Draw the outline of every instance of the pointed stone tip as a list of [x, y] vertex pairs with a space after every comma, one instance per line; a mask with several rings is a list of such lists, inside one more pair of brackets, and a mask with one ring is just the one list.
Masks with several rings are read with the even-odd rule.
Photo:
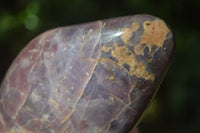
[[[174, 45], [174, 48], [176, 43], [175, 42], [175, 38], [173, 32], [173, 31], [166, 21], [163, 19], [159, 17], [147, 14], [136, 14], [138, 15], [134, 15], [131, 17], [135, 18], [145, 21], [155, 21], [155, 19], [158, 23], [158, 25], [162, 25], [162, 27], [158, 27], [158, 28], [163, 28], [168, 30], [168, 35], [167, 33], [166, 39], [168, 39], [172, 41], [172, 44], [170, 45]], [[147, 23], [146, 23], [147, 25], [149, 24]], [[160, 29], [162, 30], [164, 29]]]
[[144, 78], [144, 79], [153, 81], [160, 78], [160, 75], [163, 75], [164, 70], [166, 71], [172, 59], [175, 48], [174, 37], [172, 32], [168, 25], [161, 19], [157, 17], [144, 14], [139, 15], [128, 16], [110, 19], [104, 21], [104, 26], [102, 30], [102, 34], [103, 50], [106, 53], [104, 57], [109, 58], [127, 70], [131, 76], [135, 76], [139, 78]]

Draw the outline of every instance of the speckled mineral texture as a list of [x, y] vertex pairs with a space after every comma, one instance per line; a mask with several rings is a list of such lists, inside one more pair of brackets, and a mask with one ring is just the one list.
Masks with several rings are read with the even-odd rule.
[[0, 89], [0, 133], [127, 133], [131, 131], [153, 97], [171, 61], [175, 45], [174, 44], [172, 32], [163, 20], [152, 16], [144, 15], [137, 15], [111, 19], [83, 24], [59, 28], [48, 31], [35, 38], [24, 48], [11, 65], [5, 77]]

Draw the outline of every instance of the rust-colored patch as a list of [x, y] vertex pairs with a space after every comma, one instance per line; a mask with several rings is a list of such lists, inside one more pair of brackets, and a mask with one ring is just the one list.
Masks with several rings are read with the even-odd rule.
[[144, 55], [144, 47], [143, 46], [139, 44], [140, 45], [134, 45], [134, 50], [135, 54], [140, 55]]
[[108, 52], [109, 52], [110, 48], [109, 48], [105, 46], [103, 46], [103, 51]]
[[109, 79], [111, 81], [113, 81], [114, 77], [112, 76], [110, 76]]
[[164, 43], [165, 39], [166, 41], [166, 36], [169, 31], [168, 27], [166, 25], [163, 20], [158, 19], [154, 21], [146, 21], [143, 23], [144, 31], [144, 32], [141, 39], [140, 43], [134, 46], [134, 52], [138, 55], [144, 55], [144, 48], [146, 48], [142, 45], [145, 44], [146, 44], [146, 47], [148, 47], [150, 52], [154, 44], [157, 47], [162, 47]]
[[131, 76], [134, 75], [138, 77], [139, 78], [143, 78], [147, 80], [151, 80], [153, 81], [155, 77], [155, 75], [148, 72], [147, 73], [146, 67], [148, 66], [146, 66], [141, 62], [136, 60], [135, 56], [132, 51], [131, 51], [125, 46], [118, 46], [115, 42], [114, 45], [114, 50], [111, 51], [112, 56], [116, 58], [117, 58], [118, 62], [118, 63], [122, 68], [124, 64], [127, 64], [130, 68], [129, 73]]
[[126, 62], [129, 66], [129, 64], [133, 64], [136, 63], [135, 57], [134, 56], [132, 52], [130, 51], [129, 50], [126, 46], [118, 46], [118, 44], [116, 43], [114, 43], [114, 50], [111, 51], [112, 56], [117, 58], [118, 59], [118, 63], [121, 65], [125, 64]]
[[134, 76], [135, 75], [138, 77], [143, 78], [147, 80], [152, 80], [153, 81], [155, 77], [155, 75], [151, 73], [149, 73], [146, 71], [146, 67], [148, 66], [142, 64], [142, 62], [138, 62], [137, 65], [138, 66], [135, 66]]
[[111, 73], [110, 69], [111, 68], [107, 66], [107, 70], [109, 74]]
[[137, 23], [133, 23], [131, 28], [126, 28], [128, 27], [123, 28], [122, 31], [123, 33], [121, 35], [122, 41], [123, 39], [124, 44], [127, 44], [129, 41], [131, 37], [133, 32], [137, 30], [139, 28], [139, 24]]

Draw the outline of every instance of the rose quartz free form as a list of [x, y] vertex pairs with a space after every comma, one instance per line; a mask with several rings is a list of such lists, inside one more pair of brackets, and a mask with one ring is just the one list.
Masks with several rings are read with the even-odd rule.
[[171, 61], [175, 46], [172, 33], [164, 21], [158, 18], [147, 15], [136, 15], [116, 18], [60, 28], [50, 30], [40, 35], [31, 41], [19, 54], [10, 67], [1, 85], [0, 92], [0, 133], [128, 133], [133, 129], [149, 103], [153, 97], [163, 78]]

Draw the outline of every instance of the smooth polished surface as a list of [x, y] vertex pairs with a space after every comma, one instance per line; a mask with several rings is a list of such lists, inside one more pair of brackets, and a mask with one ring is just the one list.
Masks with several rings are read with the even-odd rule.
[[0, 132], [5, 133], [126, 133], [130, 132], [136, 124], [147, 106], [153, 97], [162, 79], [165, 74], [170, 63], [174, 52], [175, 46], [172, 32], [163, 20], [149, 15], [136, 15], [116, 18], [60, 28], [55, 29], [45, 32], [30, 42], [21, 52], [17, 57], [9, 69], [0, 88]]

